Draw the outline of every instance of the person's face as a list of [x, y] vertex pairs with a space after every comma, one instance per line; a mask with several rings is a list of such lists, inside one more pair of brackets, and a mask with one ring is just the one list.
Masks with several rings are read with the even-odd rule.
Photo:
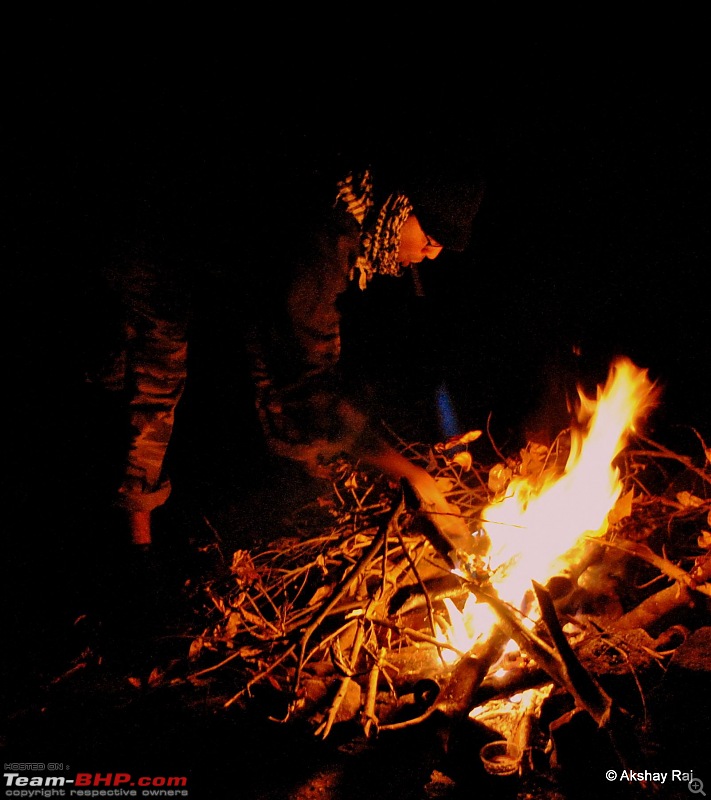
[[402, 225], [400, 247], [398, 253], [398, 263], [403, 266], [420, 263], [426, 258], [435, 259], [442, 251], [442, 246], [426, 235], [422, 229], [415, 215], [410, 214]]

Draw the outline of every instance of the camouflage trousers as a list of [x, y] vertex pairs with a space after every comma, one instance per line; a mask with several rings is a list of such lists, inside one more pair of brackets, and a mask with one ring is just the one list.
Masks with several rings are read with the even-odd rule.
[[123, 412], [125, 425], [124, 458], [119, 485], [116, 489], [115, 502], [118, 507], [133, 511], [150, 511], [165, 503], [171, 491], [170, 481], [165, 472], [166, 453], [173, 433], [176, 408], [183, 394], [187, 375], [189, 297], [179, 285], [145, 264], [135, 263], [109, 274], [109, 281], [117, 296], [120, 315], [118, 340], [95, 380], [125, 399]]

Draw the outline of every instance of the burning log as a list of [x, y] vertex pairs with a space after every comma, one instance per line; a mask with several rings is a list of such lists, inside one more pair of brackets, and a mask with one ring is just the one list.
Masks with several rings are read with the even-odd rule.
[[403, 615], [421, 608], [434, 601], [438, 601], [448, 598], [455, 600], [467, 598], [469, 590], [460, 577], [454, 574], [449, 574], [444, 576], [439, 576], [422, 584], [415, 584], [402, 587], [393, 597], [388, 610], [390, 614], [398, 613]]
[[582, 665], [575, 655], [561, 626], [550, 595], [542, 586], [534, 582], [534, 588], [541, 612], [543, 621], [563, 664], [560, 676], [566, 688], [579, 706], [586, 710], [601, 728], [606, 727], [610, 719], [613, 705], [611, 699], [598, 683]]
[[476, 655], [469, 653], [458, 661], [448, 680], [445, 688], [426, 715], [441, 717], [443, 724], [439, 726], [445, 728], [467, 715], [475, 704], [476, 693], [492, 667], [501, 657], [509, 638], [505, 631], [497, 627], [492, 632], [483, 647]]
[[503, 628], [495, 627], [482, 650], [476, 655], [468, 654], [457, 662], [445, 689], [432, 707], [432, 713], [441, 716], [448, 723], [459, 720], [469, 713], [475, 704], [474, 698], [481, 684], [494, 664], [498, 662], [510, 637]]
[[693, 607], [695, 598], [692, 591], [687, 587], [674, 585], [654, 594], [629, 611], [615, 622], [615, 629], [620, 630], [629, 630], [638, 628], [650, 632], [661, 626], [667, 625], [670, 618], [678, 618], [685, 611]]
[[618, 542], [605, 542], [606, 546], [619, 548], [646, 561], [656, 567], [664, 574], [676, 581], [683, 586], [711, 597], [711, 556], [707, 555], [697, 559], [691, 572], [688, 573], [667, 559], [659, 556], [648, 546], [642, 543], [622, 540]]
[[535, 663], [531, 662], [524, 666], [514, 667], [504, 671], [501, 675], [494, 673], [487, 676], [482, 683], [479, 690], [473, 698], [476, 705], [482, 705], [491, 700], [510, 697], [521, 693], [533, 688], [539, 688], [544, 685], [550, 683], [550, 675]]
[[711, 553], [696, 559], [693, 569], [688, 573], [667, 560], [656, 555], [647, 546], [632, 542], [623, 542], [614, 545], [655, 565], [665, 574], [675, 579], [676, 583], [647, 598], [615, 622], [615, 629], [622, 630], [640, 628], [648, 632], [665, 625], [665, 621], [705, 601], [703, 595], [711, 598]]

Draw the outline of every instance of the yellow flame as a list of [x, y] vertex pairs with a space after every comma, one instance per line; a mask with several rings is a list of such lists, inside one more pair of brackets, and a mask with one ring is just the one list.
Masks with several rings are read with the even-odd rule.
[[[528, 478], [514, 478], [509, 485], [505, 498], [486, 507], [483, 512], [484, 527], [490, 539], [489, 566], [493, 571], [492, 584], [501, 598], [519, 607], [533, 580], [544, 583], [566, 566], [574, 562], [588, 536], [605, 534], [608, 526], [608, 514], [613, 509], [622, 489], [619, 470], [613, 463], [627, 443], [629, 434], [656, 402], [655, 386], [648, 378], [647, 371], [639, 369], [628, 358], [621, 358], [612, 365], [604, 388], [598, 387], [596, 399], [587, 398], [579, 388], [580, 406], [577, 416], [578, 425], [571, 434], [571, 449], [563, 473], [538, 476], [533, 484]], [[478, 631], [487, 633], [491, 626], [484, 621], [490, 614], [483, 611], [484, 605], [473, 603], [464, 609], [465, 618], [474, 612]], [[456, 635], [457, 646], [466, 649], [464, 642]], [[472, 622], [465, 625], [471, 634]], [[456, 613], [450, 609], [450, 619]]]
[[[444, 632], [447, 642], [458, 649], [466, 651], [472, 647], [475, 642], [484, 638], [497, 621], [496, 615], [489, 605], [477, 602], [475, 596], [470, 593], [461, 612], [450, 598], [444, 598], [443, 602], [446, 608], [450, 622], [450, 627]], [[457, 660], [459, 656], [452, 650], [443, 650], [441, 655], [446, 664], [450, 664]]]

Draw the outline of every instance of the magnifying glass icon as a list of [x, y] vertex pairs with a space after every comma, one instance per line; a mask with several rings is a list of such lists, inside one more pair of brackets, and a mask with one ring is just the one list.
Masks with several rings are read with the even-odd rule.
[[703, 790], [703, 781], [697, 778], [693, 778], [688, 784], [689, 791], [694, 794], [702, 794], [705, 798], [706, 794]]

